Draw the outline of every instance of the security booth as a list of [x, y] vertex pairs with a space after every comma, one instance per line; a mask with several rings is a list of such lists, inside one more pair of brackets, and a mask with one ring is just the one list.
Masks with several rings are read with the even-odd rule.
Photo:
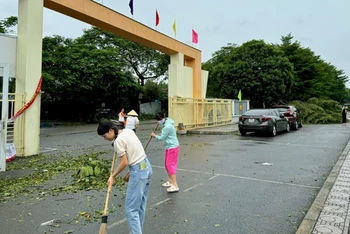
[[246, 111], [250, 109], [250, 100], [239, 100], [236, 99], [232, 100], [232, 119], [233, 123], [238, 123], [238, 120], [239, 116], [243, 115]]
[[[0, 171], [6, 171], [6, 161], [12, 160], [16, 155], [16, 150], [15, 146], [21, 147], [21, 144], [16, 144], [14, 139], [15, 131], [15, 122], [10, 118], [14, 116], [14, 105], [16, 100], [20, 102], [23, 101], [23, 95], [12, 93], [14, 90], [15, 73], [16, 55], [16, 46], [17, 38], [16, 36], [0, 33], [0, 102], [1, 107], [0, 112], [1, 119], [0, 120]], [[16, 120], [16, 124], [21, 124], [21, 118]], [[19, 141], [21, 138], [19, 135]]]

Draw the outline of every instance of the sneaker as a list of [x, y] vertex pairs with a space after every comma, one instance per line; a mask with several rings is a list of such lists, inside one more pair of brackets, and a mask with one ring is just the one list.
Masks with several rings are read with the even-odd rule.
[[180, 191], [179, 190], [179, 188], [174, 187], [176, 186], [170, 185], [172, 186], [168, 188], [167, 191], [167, 192], [171, 193]]
[[162, 187], [170, 187], [173, 185], [168, 181], [164, 183], [163, 182]]

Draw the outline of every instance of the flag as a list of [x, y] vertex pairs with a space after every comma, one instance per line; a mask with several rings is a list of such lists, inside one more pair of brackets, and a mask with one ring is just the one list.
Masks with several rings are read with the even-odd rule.
[[240, 89], [238, 95], [239, 96], [237, 96], [240, 102], [242, 99], [242, 93]]
[[159, 15], [157, 9], [156, 12], [156, 22], [155, 26], [158, 26], [160, 20]]
[[130, 0], [129, 5], [131, 14], [133, 15], [133, 0]]
[[192, 28], [192, 42], [196, 44], [198, 43], [198, 35]]
[[175, 37], [176, 37], [176, 20], [174, 20], [173, 27], [173, 29]]

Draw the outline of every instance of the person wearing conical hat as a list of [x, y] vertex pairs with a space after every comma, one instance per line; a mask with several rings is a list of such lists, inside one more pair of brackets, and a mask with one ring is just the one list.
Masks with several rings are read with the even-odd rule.
[[133, 110], [131, 111], [127, 114], [126, 126], [124, 126], [128, 129], [132, 129], [136, 134], [136, 128], [138, 127], [139, 123], [138, 114]]

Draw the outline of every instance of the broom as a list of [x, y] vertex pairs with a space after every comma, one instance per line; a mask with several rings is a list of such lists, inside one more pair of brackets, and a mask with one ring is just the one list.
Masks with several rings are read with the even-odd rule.
[[[124, 176], [123, 180], [126, 182], [130, 181], [129, 180], [130, 172], [129, 172]], [[152, 136], [151, 136], [146, 145], [144, 148], [145, 152], [149, 144], [152, 139]], [[159, 125], [158, 123], [153, 131], [153, 132], [157, 132], [156, 131]]]
[[[145, 151], [148, 146], [153, 137], [151, 136], [144, 149]], [[156, 132], [157, 129], [159, 125], [159, 124], [158, 122], [154, 130], [152, 131], [155, 132]]]
[[[110, 193], [112, 189], [113, 184], [109, 184], [108, 186], [106, 198], [104, 209], [102, 217], [102, 220], [99, 232], [98, 234], [107, 234], [107, 224], [108, 214], [107, 216], [108, 205]], [[116, 158], [116, 154], [114, 151], [114, 154], [111, 168], [110, 175], [112, 175], [114, 171], [114, 169]]]

